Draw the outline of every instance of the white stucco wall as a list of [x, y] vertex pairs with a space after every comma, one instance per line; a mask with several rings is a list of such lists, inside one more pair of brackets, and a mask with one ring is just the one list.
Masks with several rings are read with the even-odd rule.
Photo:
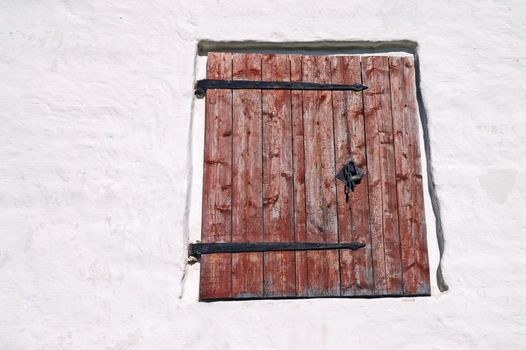
[[[310, 0], [249, 2], [245, 1], [50, 1], [4, 0], [0, 6], [0, 350], [16, 349], [333, 349], [346, 346], [361, 349], [521, 349], [526, 347], [526, 146], [526, 1], [320, 1]], [[192, 221], [195, 203], [187, 189], [195, 187], [195, 154], [200, 146], [191, 143], [202, 124], [199, 103], [194, 104], [192, 87], [198, 64], [197, 45], [200, 40], [225, 41], [389, 41], [408, 40], [418, 43], [422, 93], [427, 114], [434, 175], [445, 240], [443, 273], [450, 290], [427, 298], [329, 299], [197, 303], [194, 293], [197, 281], [190, 268], [182, 284], [187, 238], [196, 234]]]

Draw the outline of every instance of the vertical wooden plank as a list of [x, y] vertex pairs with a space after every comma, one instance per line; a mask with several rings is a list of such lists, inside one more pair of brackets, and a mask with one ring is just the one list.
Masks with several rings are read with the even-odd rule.
[[369, 193], [371, 232], [375, 289], [375, 293], [379, 295], [402, 295], [402, 279], [400, 245], [398, 221], [393, 139], [393, 130], [391, 113], [388, 56], [374, 56], [372, 57], [362, 57], [362, 69], [363, 81], [369, 88], [363, 92], [364, 102], [365, 127], [367, 150], [367, 165]]
[[414, 69], [413, 57], [392, 57], [389, 59], [390, 69], [391, 99], [392, 106], [396, 171], [401, 248], [401, 255], [403, 274], [403, 287], [405, 295], [430, 295], [429, 268], [426, 237], [421, 166], [420, 160], [419, 137]]
[[[293, 146], [293, 180], [294, 202], [294, 230], [296, 242], [306, 242], [305, 178], [305, 162], [304, 139], [303, 114], [303, 91], [293, 90], [291, 93], [291, 110], [292, 124]], [[302, 296], [308, 295], [307, 255], [307, 251], [300, 251], [295, 253], [296, 281], [296, 296]], [[291, 81], [302, 81], [302, 55], [290, 55], [291, 75]]]
[[[294, 242], [292, 161], [291, 90], [263, 90], [262, 95], [263, 133], [263, 202], [264, 242]], [[264, 297], [282, 297], [295, 295], [295, 265], [294, 252], [264, 252]], [[262, 56], [262, 79], [268, 81], [290, 81], [290, 63], [288, 55], [267, 54]]]
[[[350, 195], [348, 204], [345, 200], [344, 183], [337, 181], [338, 226], [340, 242], [347, 242], [356, 241], [368, 244], [365, 248], [356, 251], [342, 250], [340, 256], [341, 295], [347, 296], [372, 295], [374, 288], [372, 261], [371, 239], [369, 229], [369, 210], [367, 176], [365, 176], [360, 183]], [[348, 160], [352, 159], [360, 169], [366, 170], [367, 166], [365, 151], [365, 139], [362, 92], [338, 91], [333, 91], [333, 109], [336, 165], [336, 171], [342, 168]], [[331, 59], [332, 83], [339, 84], [351, 84], [361, 82], [360, 56], [333, 56]]]
[[[203, 188], [202, 225], [202, 242], [231, 242], [231, 185], [232, 143], [232, 94], [230, 90], [221, 90], [209, 89], [207, 93], [205, 109], [205, 131]], [[231, 294], [231, 254], [214, 254], [201, 257], [200, 276], [200, 300], [229, 298]], [[207, 64], [207, 79], [232, 79], [232, 55], [228, 53], [209, 53]]]
[[[261, 90], [233, 90], [233, 121], [232, 184], [232, 242], [259, 242], [263, 240], [262, 199], [262, 127]], [[263, 253], [241, 253], [232, 255], [232, 298], [254, 298], [263, 296]], [[233, 57], [233, 79], [248, 80], [261, 80], [261, 54], [239, 54], [235, 53]]]
[[[331, 91], [303, 91], [303, 104], [305, 164], [306, 218], [306, 240], [310, 242], [338, 242], [336, 190], [335, 183], [334, 142]], [[335, 250], [328, 250], [324, 251], [307, 251], [307, 270], [308, 296], [338, 296], [340, 292], [339, 263], [339, 252]], [[330, 60], [328, 56], [303, 56], [302, 65], [302, 77], [304, 82], [329, 83], [331, 79]]]

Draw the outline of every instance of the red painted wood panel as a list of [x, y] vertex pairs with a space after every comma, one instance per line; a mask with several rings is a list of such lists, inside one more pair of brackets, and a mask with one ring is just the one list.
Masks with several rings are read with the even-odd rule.
[[430, 291], [428, 258], [426, 238], [421, 166], [420, 159], [419, 137], [414, 68], [413, 57], [391, 57], [389, 60], [390, 68], [391, 100], [392, 105], [397, 188], [403, 276], [404, 295], [429, 295]]
[[[342, 250], [340, 254], [341, 294], [345, 296], [372, 295], [374, 288], [372, 261], [371, 239], [369, 229], [369, 213], [367, 175], [349, 196], [349, 203], [345, 201], [344, 183], [336, 180], [337, 188], [338, 220], [339, 238], [341, 242], [350, 242], [355, 241], [367, 244], [365, 248], [354, 251], [348, 250]], [[365, 138], [362, 93], [347, 91], [333, 91], [332, 95], [334, 126], [336, 170], [338, 172], [348, 160], [353, 160], [361, 170], [365, 170], [367, 166], [365, 150]], [[339, 84], [351, 84], [361, 82], [360, 56], [331, 56], [332, 83]]]
[[[233, 120], [232, 177], [232, 242], [263, 242], [262, 157], [262, 146], [263, 142], [262, 129], [261, 90], [246, 90], [233, 90], [233, 108], [232, 112]], [[263, 253], [258, 252], [254, 253], [237, 253], [232, 255], [232, 298], [254, 298], [263, 296]], [[234, 53], [233, 58], [233, 79], [246, 80], [261, 80], [261, 54], [242, 54]]]
[[[291, 99], [291, 90], [262, 90], [263, 132], [263, 192], [264, 242], [294, 242], [294, 200], [293, 195], [292, 142]], [[295, 259], [294, 252], [264, 252], [264, 296], [269, 297], [295, 296]], [[290, 63], [288, 55], [262, 55], [262, 79], [268, 81], [290, 81]]]
[[363, 81], [369, 88], [363, 92], [364, 102], [365, 130], [367, 149], [367, 165], [369, 192], [370, 218], [375, 289], [375, 293], [379, 295], [402, 295], [402, 277], [400, 247], [400, 240], [398, 224], [397, 195], [395, 175], [395, 166], [393, 140], [393, 132], [390, 97], [388, 56], [374, 56], [372, 57], [362, 57], [362, 69]]
[[[306, 220], [306, 242], [338, 242], [337, 213], [334, 154], [334, 140], [331, 91], [303, 91], [303, 117], [305, 164]], [[338, 250], [327, 250], [323, 251], [307, 251], [307, 283], [308, 287], [306, 291], [308, 296], [336, 296], [340, 295], [339, 254]], [[303, 56], [302, 63], [302, 80], [306, 82], [327, 83], [331, 82], [330, 60], [329, 56]]]
[[[364, 93], [344, 91], [208, 90], [206, 100], [204, 186], [203, 191], [203, 242], [290, 242], [362, 242], [367, 244], [366, 248], [355, 251], [344, 250], [223, 254], [204, 255], [201, 259], [200, 300], [236, 298], [398, 295], [429, 295], [429, 274], [423, 206], [422, 176], [418, 143], [418, 127], [413, 58], [384, 57], [276, 55], [210, 53], [208, 61], [207, 78], [310, 82], [348, 84], [362, 82], [370, 87]], [[335, 179], [335, 174], [350, 158], [368, 173], [345, 203], [344, 185]]]
[[[232, 91], [211, 89], [207, 91], [205, 110], [205, 131], [203, 188], [202, 225], [202, 242], [231, 242], [231, 197], [232, 133]], [[202, 256], [200, 270], [200, 300], [231, 298], [231, 254], [214, 254]], [[232, 53], [209, 53], [207, 64], [207, 79], [232, 79]]]
[[[294, 210], [294, 229], [296, 242], [306, 242], [306, 236], [305, 179], [305, 161], [304, 138], [303, 115], [303, 91], [293, 90], [291, 93], [291, 110], [292, 124], [293, 146], [293, 170]], [[301, 296], [308, 295], [308, 284], [307, 255], [306, 251], [295, 252], [296, 278], [296, 295]], [[302, 56], [298, 55], [290, 55], [291, 77], [291, 81], [302, 81]]]

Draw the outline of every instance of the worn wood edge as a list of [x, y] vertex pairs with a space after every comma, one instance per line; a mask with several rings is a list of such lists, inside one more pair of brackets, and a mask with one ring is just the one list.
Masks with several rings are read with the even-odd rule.
[[289, 300], [316, 299], [379, 299], [383, 298], [396, 299], [401, 299], [410, 300], [416, 298], [422, 298], [429, 297], [432, 295], [429, 293], [425, 294], [413, 294], [413, 295], [395, 294], [355, 295], [353, 296], [344, 295], [336, 296], [326, 296], [328, 295], [320, 296], [309, 296], [305, 295], [297, 296], [270, 296], [262, 298], [255, 297], [237, 298], [231, 298], [223, 299], [219, 298], [213, 299], [200, 299], [201, 302], [215, 302], [250, 301], [280, 300]]

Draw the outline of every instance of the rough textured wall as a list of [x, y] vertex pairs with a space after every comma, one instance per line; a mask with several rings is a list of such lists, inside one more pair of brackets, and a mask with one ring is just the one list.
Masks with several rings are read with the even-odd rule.
[[[6, 0], [0, 3], [0, 308], [0, 349], [333, 349], [343, 345], [369, 349], [383, 348], [434, 349], [521, 349], [526, 345], [526, 226], [523, 219], [526, 212], [526, 154], [523, 143], [526, 136], [526, 3], [522, 1], [318, 1], [314, 0], [246, 2], [242, 1], [54, 1], [38, 2]], [[199, 40], [238, 40], [282, 41], [363, 40], [386, 41], [403, 39], [418, 42], [422, 92], [427, 112], [437, 194], [441, 205], [445, 244], [443, 271], [450, 290], [428, 298], [382, 299], [341, 299], [200, 303], [181, 296], [187, 230], [188, 188], [192, 166], [190, 143], [196, 47]]]

